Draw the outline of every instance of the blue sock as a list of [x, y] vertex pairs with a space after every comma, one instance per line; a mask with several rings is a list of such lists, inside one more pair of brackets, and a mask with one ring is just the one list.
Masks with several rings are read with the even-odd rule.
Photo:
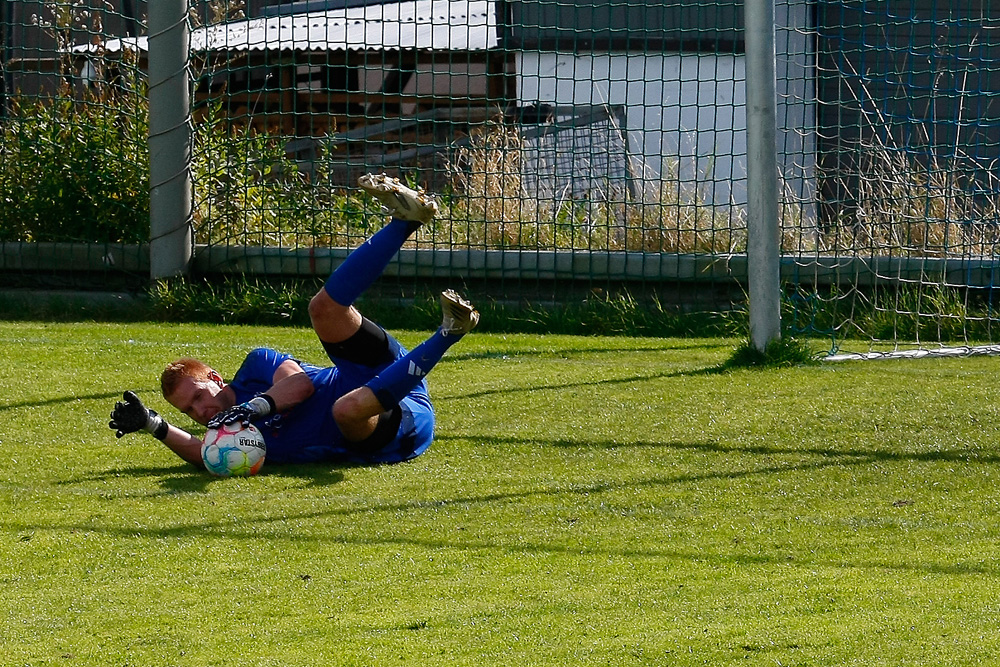
[[341, 305], [350, 306], [382, 273], [403, 244], [416, 228], [413, 223], [392, 217], [389, 223], [361, 245], [353, 250], [347, 257], [334, 271], [325, 283], [325, 290], [332, 299]]
[[463, 336], [453, 334], [445, 336], [439, 328], [432, 336], [401, 358], [391, 364], [365, 385], [372, 391], [385, 409], [390, 409], [400, 402], [404, 397], [418, 385], [442, 357], [447, 350]]

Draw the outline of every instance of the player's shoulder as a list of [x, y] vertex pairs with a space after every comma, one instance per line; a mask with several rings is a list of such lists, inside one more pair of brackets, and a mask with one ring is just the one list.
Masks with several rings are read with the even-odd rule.
[[258, 347], [250, 351], [246, 356], [241, 367], [242, 370], [259, 369], [273, 369], [291, 357], [286, 354], [270, 348], [262, 347]]
[[271, 378], [281, 365], [287, 361], [295, 362], [314, 382], [328, 382], [337, 376], [335, 367], [320, 367], [304, 361], [295, 356], [265, 347], [260, 347], [252, 350], [248, 353], [240, 369], [237, 373], [237, 377], [254, 376], [264, 376]]
[[260, 359], [273, 359], [280, 358], [284, 359], [288, 356], [274, 349], [266, 347], [258, 347], [253, 349], [246, 355], [246, 359], [251, 359], [255, 360]]

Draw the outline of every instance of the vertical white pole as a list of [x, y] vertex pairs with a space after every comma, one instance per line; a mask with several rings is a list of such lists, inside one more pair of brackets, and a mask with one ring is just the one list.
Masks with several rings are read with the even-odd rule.
[[747, 129], [748, 240], [747, 244], [750, 341], [754, 348], [762, 352], [770, 341], [780, 339], [780, 304], [778, 186], [776, 128], [776, 88], [774, 0], [745, 0], [746, 99]]
[[150, 181], [151, 278], [155, 279], [187, 274], [193, 252], [191, 161], [191, 133], [189, 121], [190, 89], [188, 63], [189, 33], [187, 0], [155, 0], [148, 3], [149, 121]]

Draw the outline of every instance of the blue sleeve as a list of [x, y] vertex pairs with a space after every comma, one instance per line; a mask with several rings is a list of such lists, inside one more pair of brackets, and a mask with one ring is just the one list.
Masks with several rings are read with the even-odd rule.
[[282, 363], [290, 359], [294, 360], [292, 356], [267, 348], [256, 348], [249, 353], [229, 385], [235, 393], [237, 403], [242, 403], [266, 391], [272, 386], [275, 373]]
[[267, 444], [267, 460], [273, 463], [343, 459], [347, 451], [341, 444], [342, 436], [333, 418], [331, 408], [336, 399], [345, 389], [338, 380], [339, 375], [335, 366], [319, 367], [302, 361], [292, 356], [267, 348], [258, 348], [250, 352], [228, 386], [234, 390], [236, 403], [243, 403], [271, 388], [275, 373], [282, 363], [289, 360], [297, 362], [314, 384], [315, 392], [303, 402], [282, 412], [278, 412], [257, 423]]

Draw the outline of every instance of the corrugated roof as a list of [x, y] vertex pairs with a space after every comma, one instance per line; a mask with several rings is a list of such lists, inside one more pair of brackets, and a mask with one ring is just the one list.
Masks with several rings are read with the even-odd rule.
[[[380, 4], [291, 15], [255, 18], [199, 28], [191, 32], [190, 47], [192, 51], [289, 51], [390, 50], [399, 49], [475, 51], [492, 48], [498, 45], [495, 8], [491, 0], [417, 0], [412, 2]], [[79, 45], [72, 50], [82, 53], [91, 52], [102, 46], [107, 52], [116, 53], [122, 50], [147, 50], [147, 37], [108, 40], [101, 45]]]

